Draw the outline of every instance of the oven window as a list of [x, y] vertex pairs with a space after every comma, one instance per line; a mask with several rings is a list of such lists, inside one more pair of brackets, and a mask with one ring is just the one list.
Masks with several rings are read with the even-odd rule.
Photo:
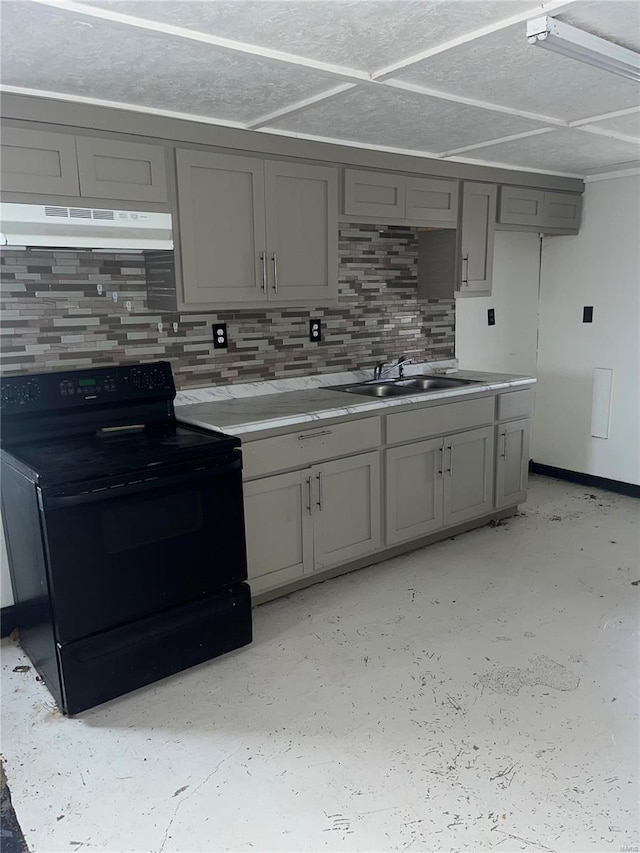
[[193, 490], [181, 490], [173, 493], [118, 501], [104, 507], [101, 513], [101, 524], [104, 547], [107, 553], [112, 554], [130, 550], [153, 543], [182, 536], [200, 530], [203, 524], [203, 516], [201, 492]]

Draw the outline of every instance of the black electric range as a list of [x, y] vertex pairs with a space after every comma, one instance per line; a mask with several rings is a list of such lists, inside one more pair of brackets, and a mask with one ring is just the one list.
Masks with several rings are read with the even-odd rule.
[[245, 549], [240, 440], [229, 436], [176, 424], [173, 406], [175, 391], [170, 365], [165, 361], [148, 364], [3, 378], [0, 396], [2, 423], [2, 510], [22, 644], [61, 708], [69, 715], [251, 642], [251, 616]]

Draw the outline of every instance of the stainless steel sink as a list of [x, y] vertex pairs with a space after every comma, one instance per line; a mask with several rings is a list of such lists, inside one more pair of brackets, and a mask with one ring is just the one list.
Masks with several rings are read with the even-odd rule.
[[427, 393], [431, 391], [450, 389], [474, 384], [474, 380], [469, 380], [444, 377], [420, 376], [399, 380], [374, 381], [341, 386], [335, 386], [330, 390], [337, 390], [354, 394], [380, 398], [395, 396], [406, 396], [422, 392]]

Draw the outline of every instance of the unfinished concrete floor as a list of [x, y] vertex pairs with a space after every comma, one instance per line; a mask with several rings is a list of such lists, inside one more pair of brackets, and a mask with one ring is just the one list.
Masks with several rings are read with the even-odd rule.
[[257, 608], [254, 645], [71, 719], [63, 719], [34, 672], [14, 673], [14, 666], [28, 663], [18, 648], [4, 643], [2, 753], [17, 815], [31, 851], [237, 851], [637, 850], [638, 794], [638, 501], [541, 478], [532, 478], [530, 500], [519, 516]]

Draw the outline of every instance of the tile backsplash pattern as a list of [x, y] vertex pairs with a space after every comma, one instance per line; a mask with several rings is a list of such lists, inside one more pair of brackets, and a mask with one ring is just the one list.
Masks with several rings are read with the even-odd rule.
[[[454, 357], [454, 300], [418, 300], [416, 287], [418, 247], [417, 230], [401, 226], [343, 225], [340, 229], [339, 301], [335, 306], [304, 310], [296, 308], [228, 310], [201, 314], [179, 313], [159, 314], [146, 311], [146, 287], [142, 255], [47, 249], [3, 249], [0, 253], [2, 298], [0, 320], [3, 373], [13, 373], [71, 369], [159, 359], [170, 359], [179, 389], [238, 381], [245, 382], [367, 367], [384, 358], [394, 359], [401, 354], [427, 361]], [[213, 350], [211, 325], [216, 320], [228, 323], [229, 350]], [[309, 318], [322, 318], [324, 338], [320, 344], [308, 341]], [[104, 295], [96, 293], [100, 284]]]

